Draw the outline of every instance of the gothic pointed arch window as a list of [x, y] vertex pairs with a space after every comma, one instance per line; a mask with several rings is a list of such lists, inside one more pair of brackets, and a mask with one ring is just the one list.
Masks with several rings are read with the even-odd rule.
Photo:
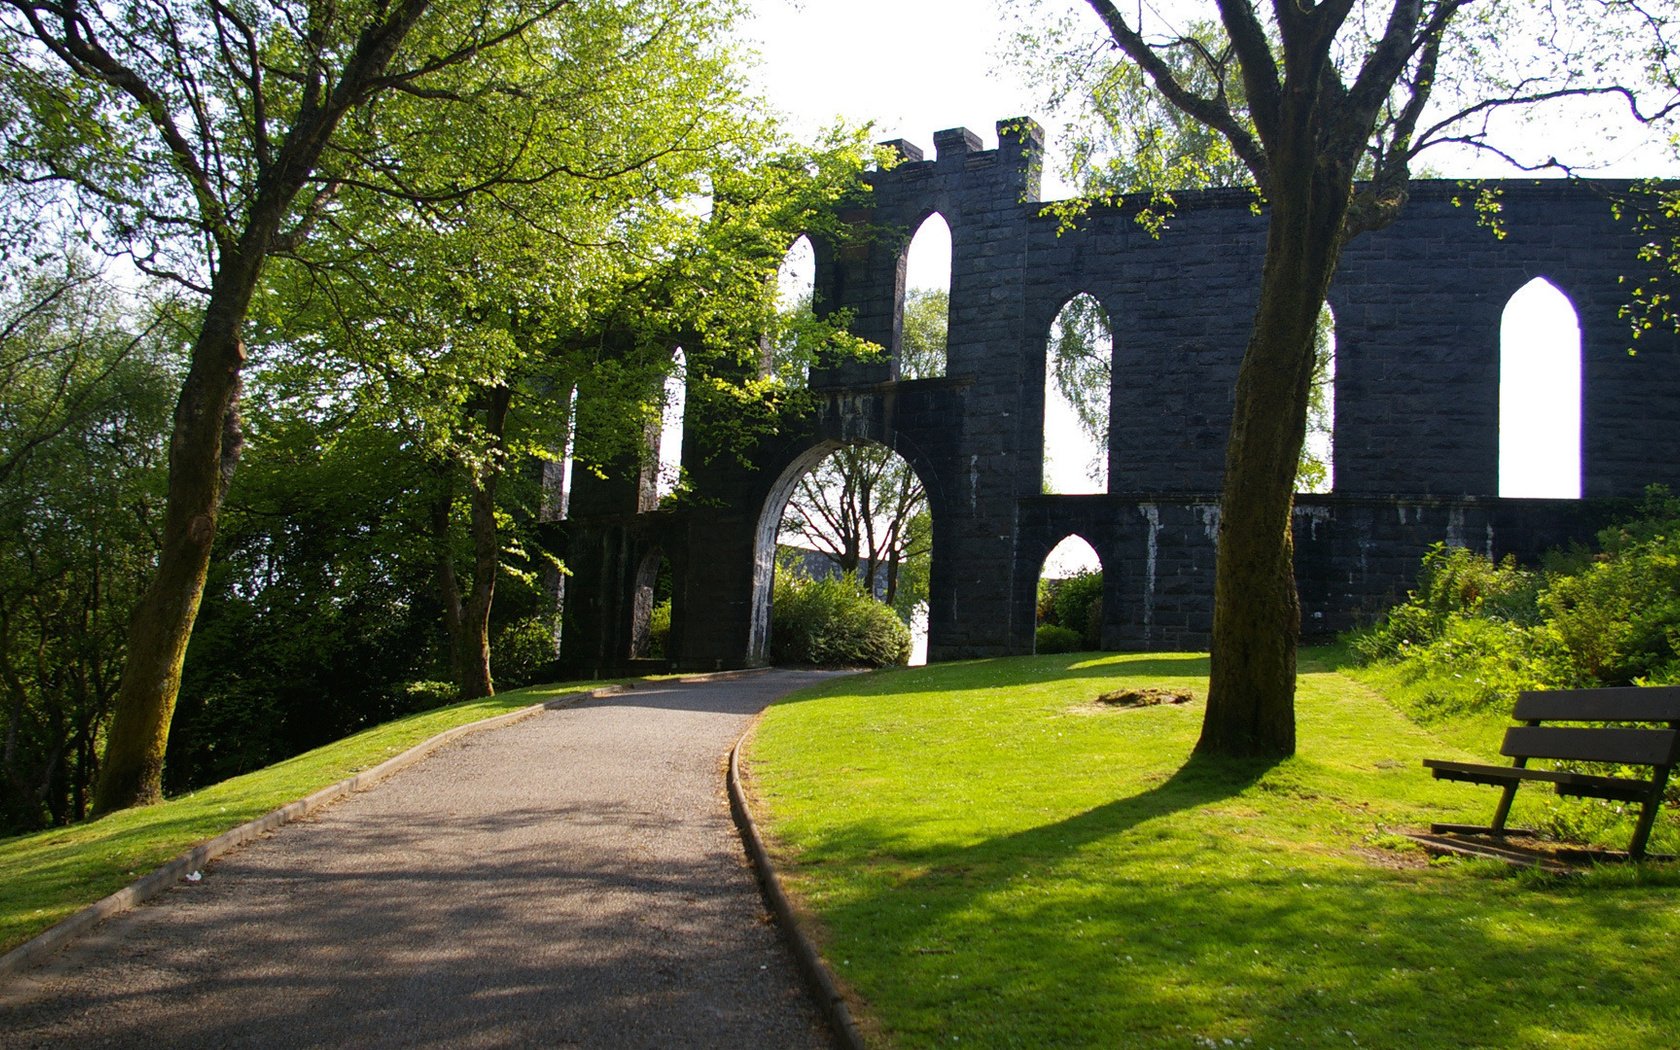
[[1108, 447], [1113, 358], [1113, 333], [1107, 312], [1092, 295], [1074, 295], [1053, 320], [1046, 345], [1043, 433], [1043, 490], [1053, 494], [1104, 493], [1108, 486]]
[[1062, 652], [1094, 650], [1101, 647], [1102, 605], [1102, 564], [1094, 548], [1081, 535], [1073, 534], [1061, 540], [1046, 557], [1041, 567], [1036, 597], [1035, 652]]
[[1336, 327], [1333, 309], [1327, 301], [1321, 309], [1315, 337], [1315, 366], [1308, 408], [1307, 429], [1296, 477], [1296, 492], [1321, 494], [1332, 492], [1334, 483], [1334, 440], [1336, 345]]
[[952, 262], [952, 240], [949, 225], [938, 212], [933, 212], [920, 224], [907, 249], [905, 267], [905, 293], [901, 305], [901, 331], [898, 374], [905, 379], [931, 378], [947, 374], [949, 315]]
[[1567, 296], [1547, 279], [1537, 276], [1511, 296], [1502, 315], [1500, 345], [1498, 494], [1503, 497], [1579, 499], [1581, 494], [1581, 336], [1577, 315]]
[[656, 498], [661, 501], [674, 494], [680, 484], [681, 476], [684, 424], [686, 409], [686, 354], [680, 346], [672, 351], [673, 366], [664, 383], [661, 411], [661, 424], [658, 442], [658, 471], [656, 481]]
[[818, 348], [812, 344], [810, 321], [815, 317], [815, 248], [809, 237], [802, 234], [790, 246], [778, 268], [776, 282], [777, 318], [775, 331], [771, 333], [764, 348], [763, 372], [778, 378], [787, 386], [800, 388], [805, 386]]

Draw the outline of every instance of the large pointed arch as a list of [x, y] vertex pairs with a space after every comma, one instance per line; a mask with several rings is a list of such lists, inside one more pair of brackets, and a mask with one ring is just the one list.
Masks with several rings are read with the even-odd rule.
[[[753, 589], [749, 633], [749, 662], [763, 664], [771, 657], [771, 609], [778, 549], [785, 540], [793, 551], [803, 547], [805, 572], [813, 577], [853, 571], [878, 600], [892, 604], [902, 617], [909, 614], [916, 598], [926, 593], [931, 536], [931, 498], [922, 475], [907, 457], [875, 441], [844, 441], [820, 441], [794, 460], [778, 477], [768, 493], [755, 528]], [[831, 481], [843, 477], [846, 484], [834, 486], [849, 510], [869, 519], [849, 532], [849, 537], [862, 543], [845, 544], [846, 536], [833, 533], [833, 524], [849, 517], [855, 527], [857, 514], [829, 515], [808, 509], [813, 496], [805, 481], [820, 472]], [[814, 527], [796, 536], [784, 532], [784, 524], [797, 493], [804, 514], [813, 519]], [[856, 500], [857, 493], [870, 490], [873, 502]]]

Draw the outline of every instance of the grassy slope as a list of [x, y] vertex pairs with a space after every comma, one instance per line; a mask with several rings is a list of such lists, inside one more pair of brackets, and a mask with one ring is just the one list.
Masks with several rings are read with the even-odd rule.
[[0, 952], [8, 951], [88, 904], [98, 900], [199, 843], [382, 762], [448, 729], [540, 703], [580, 687], [557, 685], [514, 690], [489, 699], [453, 705], [395, 720], [272, 766], [154, 806], [120, 812], [92, 822], [0, 840]]
[[[1270, 770], [1186, 762], [1200, 725], [1201, 705], [1098, 711], [1089, 698], [1125, 683], [1205, 688], [1206, 661], [1198, 656], [1153, 654], [984, 661], [837, 681], [771, 709], [749, 750], [751, 776], [790, 887], [817, 918], [831, 965], [869, 1004], [868, 1014], [895, 1046], [1186, 1046], [1206, 1045], [1415, 1047], [1472, 1045], [1609, 1047], [1666, 1045], [1680, 1027], [1680, 994], [1671, 945], [1680, 942], [1680, 879], [1671, 868], [1611, 872], [1570, 883], [1511, 876], [1483, 865], [1425, 865], [1417, 855], [1388, 851], [1384, 827], [1487, 818], [1492, 792], [1430, 780], [1418, 760], [1460, 752], [1411, 723], [1372, 690], [1332, 671], [1304, 674], [1299, 695], [1300, 755]], [[1676, 845], [1672, 816], [1663, 843]]]

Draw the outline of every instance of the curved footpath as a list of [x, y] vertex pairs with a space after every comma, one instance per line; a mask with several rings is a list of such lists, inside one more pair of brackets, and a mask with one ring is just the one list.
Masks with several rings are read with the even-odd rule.
[[410, 1046], [487, 1047], [827, 1047], [830, 1038], [765, 910], [724, 799], [723, 757], [754, 715], [775, 698], [821, 677], [821, 672], [777, 672], [722, 679], [648, 684], [466, 736], [378, 785], [212, 862], [202, 876], [106, 923], [41, 966], [0, 983], [0, 1047], [71, 1046], [198, 1047]]

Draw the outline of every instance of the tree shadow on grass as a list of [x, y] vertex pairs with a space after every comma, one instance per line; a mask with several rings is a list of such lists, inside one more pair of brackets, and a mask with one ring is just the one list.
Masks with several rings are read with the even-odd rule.
[[1450, 870], [1376, 868], [1324, 857], [1330, 851], [1247, 838], [1245, 812], [1266, 803], [1237, 798], [1264, 779], [1270, 765], [1195, 757], [1155, 787], [1051, 823], [957, 847], [903, 848], [903, 835], [859, 825], [824, 837], [827, 864], [860, 857], [880, 863], [822, 911], [832, 964], [864, 997], [893, 1002], [886, 1023], [902, 1046], [942, 1043], [1054, 1046], [1185, 1046], [1206, 1038], [1258, 1045], [1465, 1046], [1467, 1018], [1473, 1044], [1517, 1048], [1573, 1032], [1594, 1046], [1646, 1046], [1680, 1024], [1680, 1000], [1638, 993], [1651, 979], [1673, 988], [1663, 949], [1680, 927], [1662, 888], [1636, 887], [1607, 892]]
[[[1143, 792], [1109, 802], [1063, 820], [988, 839], [957, 851], [942, 845], [929, 848], [911, 846], [903, 832], [870, 820], [825, 832], [820, 846], [809, 849], [807, 859], [821, 859], [829, 855], [860, 856], [883, 853], [912, 862], [941, 859], [941, 866], [963, 871], [979, 866], [995, 869], [999, 878], [1007, 878], [1025, 868], [1039, 868], [1094, 841], [1125, 833], [1146, 822], [1234, 797], [1259, 780], [1275, 764], [1268, 760], [1230, 760], [1193, 754], [1169, 778]], [[928, 876], [937, 876], [937, 867]]]
[[1079, 653], [988, 658], [930, 664], [923, 667], [878, 669], [826, 688], [800, 690], [776, 701], [777, 706], [825, 698], [833, 688], [866, 695], [951, 692], [1010, 685], [1028, 686], [1043, 682], [1076, 679], [1102, 680], [1119, 678], [1136, 679], [1208, 678], [1208, 656], [1200, 653], [1145, 653], [1083, 652]]

